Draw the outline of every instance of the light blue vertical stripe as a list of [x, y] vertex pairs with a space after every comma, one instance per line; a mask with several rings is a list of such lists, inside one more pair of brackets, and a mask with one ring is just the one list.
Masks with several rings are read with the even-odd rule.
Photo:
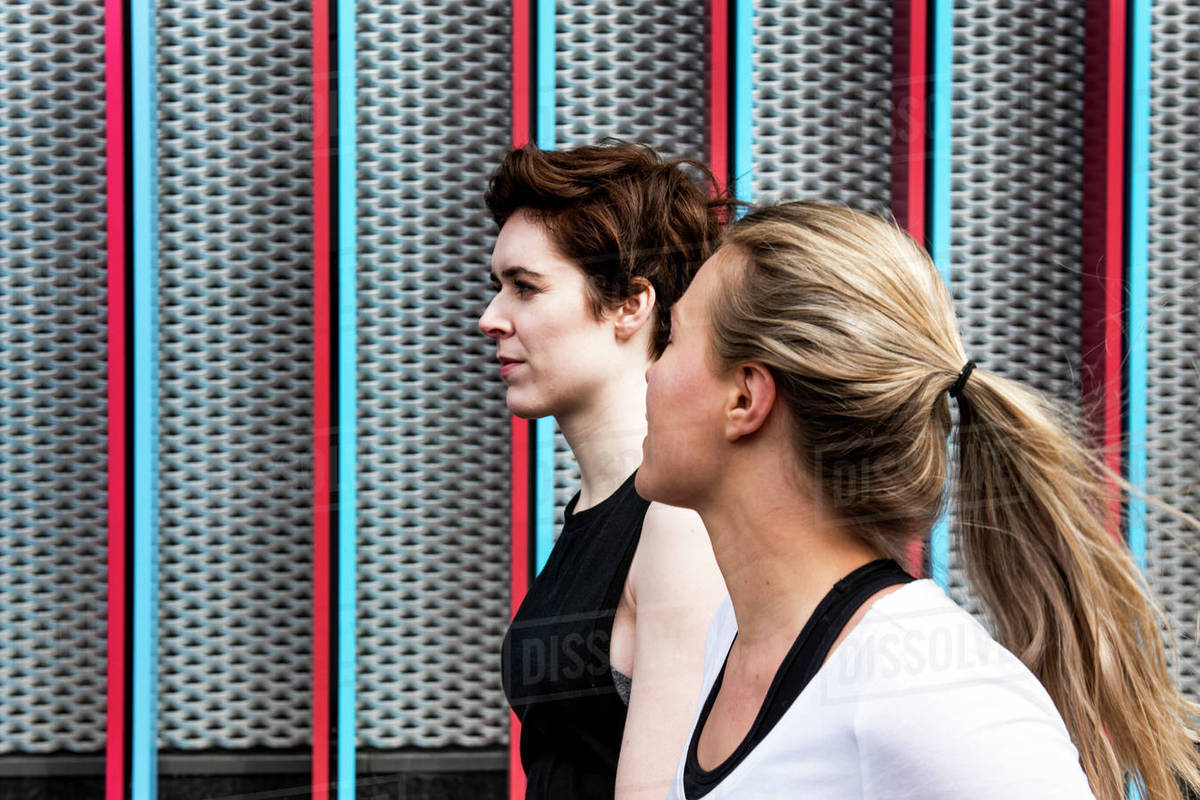
[[931, 134], [932, 144], [929, 168], [929, 236], [931, 253], [944, 280], [950, 284], [950, 235], [952, 132], [951, 106], [953, 89], [953, 0], [932, 0], [932, 12], [934, 27], [932, 38], [933, 58], [932, 127]]
[[554, 417], [549, 416], [536, 419], [536, 431], [535, 496], [536, 500], [535, 517], [535, 569], [538, 574], [545, 565], [554, 544], [554, 472], [555, 468], [554, 443], [557, 428]]
[[544, 150], [551, 150], [555, 148], [556, 77], [555, 72], [556, 10], [554, 0], [539, 0], [536, 4], [536, 118], [536, 140], [538, 147]]
[[[944, 281], [950, 285], [950, 209], [952, 138], [952, 122], [951, 109], [953, 70], [952, 48], [953, 42], [953, 0], [932, 0], [933, 32], [932, 38], [933, 62], [932, 122], [928, 209], [930, 253]], [[935, 523], [931, 531], [929, 548], [931, 576], [940, 587], [947, 588], [949, 584], [950, 529], [948, 515], [944, 513]]]
[[158, 400], [157, 377], [157, 250], [155, 12], [153, 0], [131, 0], [130, 9], [131, 58], [133, 249], [133, 618], [131, 753], [131, 784], [133, 800], [154, 800], [157, 789], [157, 514]]
[[[556, 81], [555, 70], [556, 10], [554, 0], [540, 0], [537, 4], [536, 37], [537, 84], [536, 93], [536, 141], [539, 148], [549, 151], [556, 148]], [[535, 532], [534, 541], [535, 571], [541, 572], [554, 545], [554, 471], [555, 467], [554, 444], [557, 427], [553, 417], [545, 417], [535, 420], [535, 503], [534, 516]]]
[[[1127, 184], [1127, 304], [1128, 357], [1127, 361], [1128, 433], [1128, 481], [1139, 490], [1145, 492], [1147, 483], [1148, 257], [1148, 203], [1149, 181], [1151, 0], [1133, 0], [1130, 10], [1131, 37], [1130, 48], [1129, 149]], [[1146, 566], [1146, 509], [1144, 499], [1134, 496], [1129, 498], [1128, 543], [1133, 556], [1143, 571]]]
[[355, 119], [356, 97], [355, 0], [337, 0], [337, 80], [338, 276], [338, 442], [336, 479], [338, 531], [337, 800], [354, 800], [356, 789], [356, 635], [356, 369], [356, 138]]
[[[1147, 487], [1148, 286], [1148, 230], [1150, 123], [1151, 0], [1132, 0], [1129, 10], [1130, 37], [1129, 66], [1128, 153], [1126, 183], [1127, 309], [1128, 352], [1126, 366], [1128, 409], [1128, 438], [1127, 481], [1142, 493]], [[1128, 499], [1128, 546], [1140, 569], [1146, 570], [1146, 504], [1142, 498], [1132, 494]], [[1141, 800], [1142, 795], [1131, 777], [1127, 784], [1130, 800]]]
[[733, 142], [733, 191], [736, 197], [747, 202], [753, 201], [752, 116], [753, 108], [752, 95], [753, 15], [752, 0], [734, 0], [734, 75], [733, 79], [734, 97], [732, 104], [734, 115], [732, 136]]

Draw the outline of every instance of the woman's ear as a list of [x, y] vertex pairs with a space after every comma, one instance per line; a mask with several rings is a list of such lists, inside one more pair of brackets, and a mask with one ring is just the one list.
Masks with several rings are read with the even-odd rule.
[[646, 325], [652, 314], [655, 305], [656, 295], [653, 285], [646, 279], [638, 277], [632, 280], [635, 292], [623, 301], [613, 314], [614, 327], [617, 337], [621, 339], [631, 338]]
[[736, 368], [726, 407], [726, 439], [731, 442], [756, 433], [765, 426], [774, 406], [777, 394], [774, 376], [768, 368], [759, 363], [747, 363]]

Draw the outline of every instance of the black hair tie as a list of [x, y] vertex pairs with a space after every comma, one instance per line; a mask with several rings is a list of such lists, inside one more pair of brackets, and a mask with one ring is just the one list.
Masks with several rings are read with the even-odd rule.
[[976, 365], [975, 361], [968, 361], [962, 369], [953, 385], [950, 388], [948, 393], [950, 397], [957, 399], [960, 395]]

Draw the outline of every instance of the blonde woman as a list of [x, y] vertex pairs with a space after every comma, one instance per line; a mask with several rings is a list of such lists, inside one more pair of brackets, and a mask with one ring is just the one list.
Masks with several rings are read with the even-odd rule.
[[[1105, 528], [1103, 476], [1051, 403], [972, 362], [963, 349], [948, 292], [924, 251], [896, 226], [846, 209], [798, 203], [754, 211], [739, 223], [675, 306], [669, 347], [647, 372], [648, 433], [636, 486], [643, 497], [699, 511], [730, 594], [709, 628], [701, 702], [670, 798], [855, 798], [1119, 800], [1131, 774], [1147, 799], [1178, 800], [1183, 782], [1200, 784], [1194, 705], [1181, 696], [1166, 669], [1156, 610], [1132, 560]], [[995, 640], [934, 583], [905, 575], [895, 561], [926, 534], [943, 508], [951, 455], [949, 435], [957, 436], [955, 525], [969, 576], [994, 624]], [[953, 431], [950, 403], [957, 402], [960, 419]]]

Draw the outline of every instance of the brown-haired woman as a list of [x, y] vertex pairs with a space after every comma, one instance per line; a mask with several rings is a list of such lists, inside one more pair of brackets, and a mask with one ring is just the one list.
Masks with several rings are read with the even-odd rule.
[[[1182, 796], [1177, 777], [1194, 787], [1200, 783], [1195, 706], [1181, 695], [1166, 669], [1157, 611], [1132, 559], [1107, 531], [1103, 471], [1080, 445], [1063, 412], [1019, 384], [974, 365], [964, 351], [948, 291], [923, 249], [893, 224], [842, 208], [797, 202], [756, 211], [739, 222], [675, 307], [670, 347], [648, 372], [646, 454], [635, 485], [645, 497], [699, 511], [732, 599], [718, 611], [709, 634], [701, 706], [669, 797], [1018, 798], [1123, 798], [1127, 775], [1141, 784], [1143, 798], [1173, 800]], [[968, 574], [994, 625], [996, 640], [929, 580], [913, 581], [895, 562], [928, 532], [944, 506], [951, 449], [951, 399], [958, 404], [955, 525]]]
[[[700, 682], [704, 631], [724, 591], [708, 539], [695, 512], [646, 501], [633, 490], [645, 428], [645, 368], [661, 353], [669, 332], [668, 310], [721, 239], [729, 201], [710, 198], [712, 175], [695, 162], [665, 162], [649, 148], [621, 142], [548, 153], [531, 146], [511, 152], [491, 179], [485, 201], [500, 228], [490, 268], [497, 293], [478, 323], [482, 331], [495, 340], [510, 411], [523, 418], [554, 416], [581, 469], [581, 488], [566, 508], [563, 530], [506, 635], [502, 656], [505, 693], [522, 722], [520, 747], [529, 798], [661, 798], [667, 789], [686, 736]], [[710, 185], [695, 182], [686, 170], [696, 170]]]

